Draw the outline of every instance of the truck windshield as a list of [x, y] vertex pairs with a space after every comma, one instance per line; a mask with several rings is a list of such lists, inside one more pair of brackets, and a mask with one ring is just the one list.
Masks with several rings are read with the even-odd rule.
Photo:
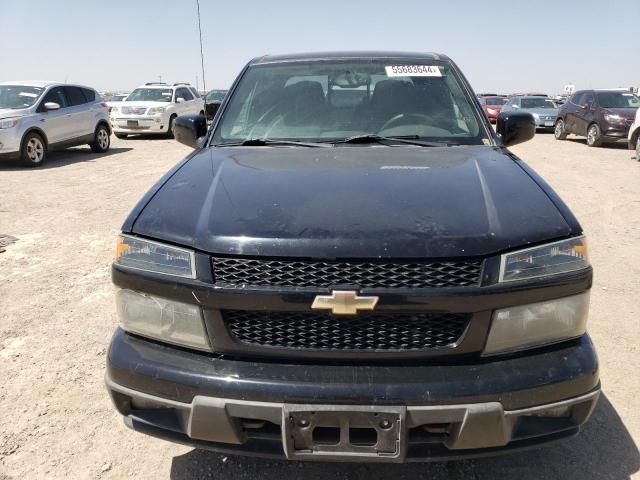
[[41, 95], [44, 90], [42, 87], [15, 85], [0, 85], [0, 108], [17, 109], [27, 108], [33, 105]]
[[343, 141], [348, 138], [363, 135], [377, 135], [387, 137], [409, 137], [422, 140], [447, 142], [445, 144], [482, 144], [487, 135], [467, 93], [463, 89], [455, 73], [447, 63], [421, 59], [400, 64], [386, 59], [302, 61], [251, 66], [243, 76], [234, 92], [214, 134], [213, 144], [239, 144], [248, 140], [292, 140], [322, 142]]
[[172, 98], [172, 89], [150, 88], [137, 88], [127, 97], [127, 101], [147, 101], [170, 102]]

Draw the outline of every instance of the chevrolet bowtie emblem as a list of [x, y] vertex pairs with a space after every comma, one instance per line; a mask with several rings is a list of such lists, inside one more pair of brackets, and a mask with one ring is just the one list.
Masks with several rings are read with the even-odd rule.
[[313, 309], [324, 309], [331, 310], [333, 314], [340, 315], [353, 315], [357, 314], [358, 310], [373, 310], [378, 302], [379, 297], [375, 296], [358, 296], [356, 291], [333, 291], [330, 296], [317, 295], [311, 307]]

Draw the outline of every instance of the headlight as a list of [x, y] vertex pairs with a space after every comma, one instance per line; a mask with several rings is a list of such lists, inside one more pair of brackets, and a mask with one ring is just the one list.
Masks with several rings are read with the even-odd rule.
[[626, 123], [626, 119], [625, 118], [618, 115], [612, 114], [605, 114], [604, 116], [605, 120], [611, 123]]
[[589, 306], [589, 291], [581, 294], [549, 301], [507, 308], [494, 311], [490, 330], [484, 352], [485, 355], [515, 351], [533, 347], [551, 344], [582, 336], [585, 332]]
[[537, 120], [540, 120], [540, 118], [539, 114], [535, 113], [532, 113], [533, 117]]
[[0, 129], [6, 129], [11, 128], [16, 126], [19, 120], [18, 118], [10, 118], [8, 119], [1, 119], [0, 122]]
[[504, 282], [522, 280], [569, 272], [579, 270], [589, 266], [586, 240], [585, 236], [581, 236], [537, 247], [522, 250], [502, 255], [499, 281]]
[[149, 109], [148, 108], [147, 115], [157, 115], [161, 114], [165, 112], [165, 107], [153, 107]]
[[117, 113], [118, 111], [118, 107], [111, 107], [110, 113]]
[[115, 264], [146, 271], [189, 278], [195, 278], [195, 259], [193, 251], [139, 238], [126, 235], [120, 235], [117, 240]]
[[117, 310], [124, 330], [133, 333], [178, 345], [185, 346], [207, 351], [211, 351], [209, 340], [207, 336], [201, 311], [198, 306], [174, 301], [129, 290], [119, 290], [116, 295]]

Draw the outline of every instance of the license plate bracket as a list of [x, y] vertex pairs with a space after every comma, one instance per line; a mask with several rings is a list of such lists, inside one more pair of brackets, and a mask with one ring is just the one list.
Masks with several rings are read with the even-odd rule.
[[366, 458], [373, 461], [390, 462], [398, 462], [404, 460], [406, 447], [406, 406], [346, 406], [324, 405], [301, 405], [285, 404], [283, 410], [282, 431], [284, 451], [288, 459], [309, 460], [341, 460], [346, 461]]
[[544, 124], [544, 126], [549, 127], [554, 126], [554, 122], [552, 121], [545, 121]]
[[127, 127], [136, 128], [140, 127], [139, 126], [139, 124], [137, 120], [127, 120]]

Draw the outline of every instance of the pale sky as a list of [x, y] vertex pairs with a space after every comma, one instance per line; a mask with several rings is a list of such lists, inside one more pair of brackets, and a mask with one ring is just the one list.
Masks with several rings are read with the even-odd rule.
[[[247, 61], [259, 55], [310, 51], [379, 50], [433, 51], [447, 54], [458, 64], [477, 92], [542, 91], [559, 94], [566, 83], [573, 83], [578, 88], [602, 88], [640, 86], [640, 0], [539, 0], [535, 2], [510, 0], [423, 0], [369, 1], [326, 0], [315, 2], [300, 0], [226, 1], [200, 0], [201, 6], [207, 89], [228, 87]], [[0, 0], [0, 81], [27, 79], [58, 80], [85, 84], [100, 90], [129, 90], [147, 81], [185, 81], [202, 86], [202, 80], [195, 0]]]

